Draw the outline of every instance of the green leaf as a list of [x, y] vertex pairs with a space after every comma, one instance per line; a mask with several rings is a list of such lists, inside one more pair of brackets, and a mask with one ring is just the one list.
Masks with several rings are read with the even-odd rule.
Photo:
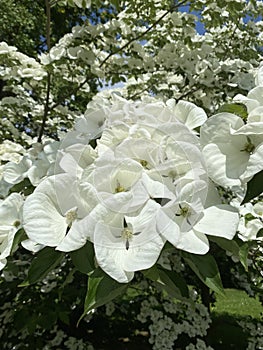
[[38, 315], [37, 322], [38, 325], [43, 328], [47, 330], [50, 330], [57, 321], [58, 315], [57, 317], [57, 313], [53, 310], [46, 310], [46, 312], [40, 315]]
[[181, 299], [181, 297], [185, 298], [189, 298], [189, 291], [186, 283], [183, 277], [174, 271], [171, 271], [160, 267], [159, 270], [159, 274], [161, 283], [165, 285], [163, 286], [170, 296]]
[[260, 195], [263, 191], [263, 170], [256, 174], [255, 174], [253, 178], [248, 182], [247, 187], [247, 191], [245, 197], [242, 202], [241, 204], [244, 204], [248, 202], [254, 198]]
[[245, 269], [245, 271], [248, 271], [248, 255], [250, 247], [250, 243], [248, 242], [244, 242], [240, 247], [239, 254], [239, 258], [241, 263]]
[[240, 103], [229, 103], [222, 105], [217, 111], [218, 113], [225, 112], [234, 114], [240, 117], [245, 120], [246, 120], [248, 115], [247, 108], [244, 104]]
[[27, 196], [28, 195], [32, 193], [34, 191], [35, 187], [33, 186], [28, 178], [23, 179], [20, 183], [16, 184], [10, 188], [12, 189], [9, 190], [9, 194], [16, 192], [21, 193]]
[[12, 254], [16, 251], [20, 243], [24, 240], [28, 238], [23, 228], [22, 228], [20, 229], [16, 232], [12, 245], [11, 251], [11, 255]]
[[78, 324], [85, 315], [91, 310], [98, 307], [103, 305], [112, 300], [124, 292], [128, 285], [126, 284], [120, 283], [113, 279], [99, 268], [98, 268], [88, 277], [88, 285], [87, 292], [84, 305], [84, 311], [79, 320]]
[[81, 248], [77, 250], [70, 253], [70, 256], [76, 268], [81, 272], [85, 274], [87, 274], [95, 270], [94, 256], [95, 258], [94, 248], [93, 244], [91, 242], [87, 241], [87, 243]]
[[70, 325], [70, 321], [69, 312], [61, 311], [63, 312], [59, 312], [58, 316], [61, 321], [67, 325]]
[[145, 276], [146, 277], [157, 283], [162, 285], [162, 286], [167, 292], [171, 297], [174, 297], [178, 299], [182, 299], [189, 298], [189, 293], [187, 285], [183, 277], [174, 271], [168, 270], [156, 264], [151, 268], [144, 271], [142, 271]]
[[196, 255], [184, 252], [183, 253], [183, 257], [190, 267], [193, 270], [203, 283], [207, 285], [211, 289], [217, 293], [224, 295], [224, 291], [219, 271], [215, 260], [210, 254], [202, 255]]
[[146, 278], [147, 278], [153, 281], [158, 281], [159, 277], [159, 271], [156, 263], [155, 265], [150, 268], [146, 270], [143, 270], [142, 272]]
[[25, 286], [31, 284], [33, 284], [41, 280], [53, 269], [60, 263], [64, 255], [64, 253], [55, 250], [54, 248], [46, 247], [38, 253], [36, 257], [33, 260], [30, 267], [29, 268], [28, 275], [26, 281], [21, 284], [20, 286]]
[[209, 240], [216, 243], [219, 247], [229, 252], [238, 257], [239, 255], [239, 245], [233, 240], [229, 240], [225, 238], [221, 237], [209, 236]]

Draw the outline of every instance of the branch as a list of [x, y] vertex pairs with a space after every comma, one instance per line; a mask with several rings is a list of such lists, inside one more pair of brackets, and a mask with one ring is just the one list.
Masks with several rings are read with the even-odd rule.
[[109, 54], [108, 55], [101, 63], [99, 66], [100, 69], [108, 60], [111, 57], [117, 53], [121, 51], [130, 45], [131, 43], [140, 39], [143, 37], [161, 22], [167, 15], [187, 2], [189, 1], [187, 0], [183, 0], [177, 4], [170, 7], [170, 9], [168, 10], [146, 30], [140, 34], [136, 37], [130, 40], [116, 51]]
[[199, 90], [200, 89], [201, 89], [200, 87], [196, 87], [194, 88], [193, 86], [192, 90], [188, 90], [190, 91], [184, 93], [178, 98], [176, 98], [176, 102], [177, 102], [182, 99], [195, 92]]
[[128, 98], [133, 99], [139, 95], [140, 95], [144, 92], [150, 89], [149, 88], [148, 86], [142, 90], [139, 91], [135, 93], [131, 96]]
[[[49, 111], [49, 102], [51, 86], [51, 76], [50, 72], [47, 72], [47, 89], [45, 103], [44, 110], [44, 114], [42, 119], [42, 123], [40, 128], [38, 137], [37, 142], [41, 142], [45, 127]], [[46, 22], [46, 38], [47, 50], [49, 53], [51, 45], [50, 42], [51, 22], [51, 7], [49, 1], [50, 0], [45, 0], [46, 8], [47, 21]]]

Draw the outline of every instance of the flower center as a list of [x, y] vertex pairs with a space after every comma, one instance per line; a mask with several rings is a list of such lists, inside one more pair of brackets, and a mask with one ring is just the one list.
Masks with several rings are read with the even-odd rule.
[[172, 180], [176, 180], [175, 179], [177, 176], [178, 175], [176, 171], [175, 170], [170, 170], [172, 171], [169, 171], [168, 175]]
[[77, 208], [73, 208], [75, 209], [70, 209], [66, 214], [66, 222], [69, 227], [71, 227], [71, 226], [74, 220], [75, 221], [77, 218]]
[[147, 160], [143, 160], [143, 159], [139, 161], [141, 165], [145, 168], [148, 166], [148, 161]]
[[13, 224], [13, 226], [17, 227], [16, 228], [20, 226], [21, 222], [18, 220], [16, 220]]
[[128, 228], [124, 228], [122, 231], [121, 236], [125, 241], [125, 246], [127, 251], [129, 248], [129, 240], [132, 239], [133, 235], [133, 232], [129, 229]]
[[117, 185], [115, 189], [115, 193], [125, 192], [127, 190], [122, 186], [121, 186], [119, 181], [117, 179]]
[[189, 217], [190, 215], [191, 217], [191, 210], [189, 206], [184, 206], [182, 207], [179, 203], [179, 209], [180, 209], [178, 213], [175, 214], [175, 216], [181, 216], [185, 218], [188, 224], [190, 224]]
[[125, 240], [125, 244], [126, 250], [129, 250], [130, 242], [130, 241], [133, 237], [134, 236], [138, 235], [142, 232], [137, 232], [133, 233], [133, 231], [126, 227], [124, 227], [123, 231], [122, 229], [121, 237]]

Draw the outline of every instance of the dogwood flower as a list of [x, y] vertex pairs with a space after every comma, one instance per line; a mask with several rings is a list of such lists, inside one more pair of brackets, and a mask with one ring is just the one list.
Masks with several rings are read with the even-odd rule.
[[67, 174], [59, 174], [50, 177], [41, 182], [34, 192], [25, 201], [23, 213], [24, 228], [30, 240], [36, 243], [52, 247], [58, 245], [68, 233], [77, 229], [81, 223], [81, 219], [92, 209], [92, 200], [86, 201], [83, 198], [74, 178]]
[[197, 197], [195, 202], [189, 203], [186, 196], [184, 201], [173, 203], [162, 208], [162, 210], [158, 212], [158, 222], [157, 226], [160, 233], [172, 244], [177, 248], [195, 254], [206, 254], [209, 249], [209, 242], [207, 236], [208, 235], [225, 238], [231, 240], [236, 233], [239, 221], [239, 215], [238, 210], [229, 205], [221, 204], [210, 206], [204, 208]]
[[108, 211], [106, 216], [97, 222], [95, 226], [92, 239], [94, 245], [97, 262], [102, 269], [113, 278], [122, 283], [129, 282], [133, 277], [135, 271], [150, 268], [157, 260], [166, 240], [157, 232], [156, 213], [161, 206], [154, 201], [149, 200], [138, 214], [134, 216], [130, 215], [125, 215]]

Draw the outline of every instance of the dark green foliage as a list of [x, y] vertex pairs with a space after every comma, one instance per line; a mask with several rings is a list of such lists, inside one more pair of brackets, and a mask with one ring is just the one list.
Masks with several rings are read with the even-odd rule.
[[253, 178], [248, 182], [247, 187], [247, 191], [242, 203], [240, 204], [244, 204], [248, 202], [258, 196], [263, 192], [263, 170], [253, 176]]

